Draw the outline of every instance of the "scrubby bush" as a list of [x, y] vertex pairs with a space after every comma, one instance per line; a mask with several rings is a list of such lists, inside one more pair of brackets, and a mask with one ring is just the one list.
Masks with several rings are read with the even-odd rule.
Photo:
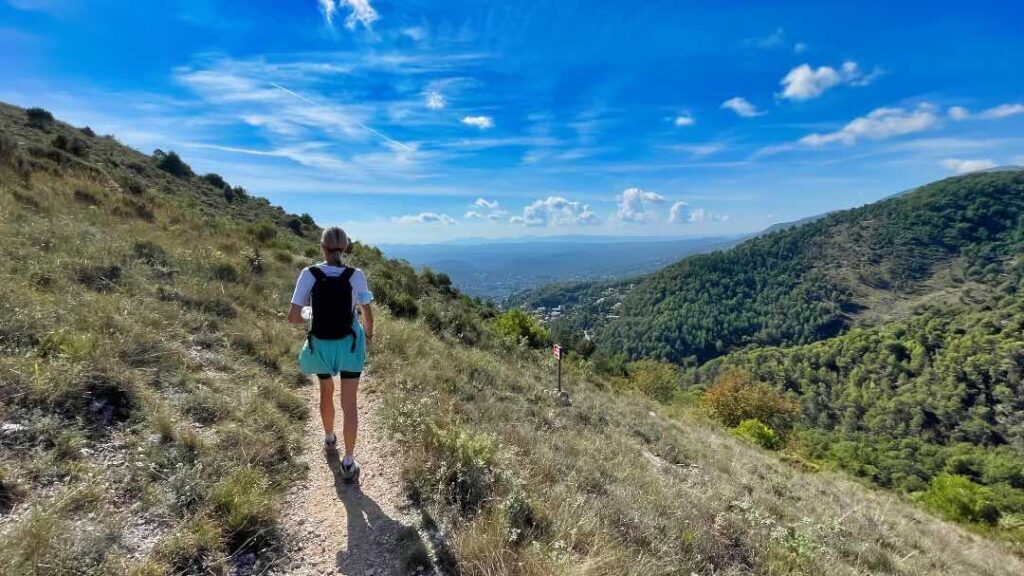
[[164, 248], [154, 242], [148, 240], [136, 242], [133, 247], [132, 252], [133, 256], [138, 260], [150, 266], [166, 266], [169, 262], [169, 258]]
[[629, 365], [628, 372], [631, 385], [636, 389], [659, 402], [666, 403], [672, 400], [679, 388], [679, 372], [672, 364], [656, 360], [640, 360]]
[[69, 138], [63, 134], [58, 134], [51, 142], [54, 147], [79, 157], [84, 157], [88, 152], [88, 146], [82, 138], [75, 136]]
[[156, 163], [156, 167], [178, 178], [185, 178], [193, 176], [193, 172], [190, 166], [181, 159], [176, 152], [172, 151], [166, 152], [158, 149], [154, 151], [153, 156]]
[[224, 282], [236, 282], [239, 277], [239, 272], [235, 266], [227, 262], [221, 262], [211, 266], [211, 275], [213, 279]]
[[94, 131], [88, 126], [87, 126], [80, 128], [80, 132], [84, 135], [90, 138], [94, 138], [96, 135]]
[[28, 125], [34, 128], [41, 129], [47, 129], [54, 123], [54, 117], [50, 112], [42, 108], [34, 107], [26, 110]]
[[268, 221], [263, 221], [251, 226], [250, 233], [255, 240], [261, 244], [266, 244], [275, 238], [277, 234], [277, 227], [272, 223]]
[[207, 173], [200, 178], [206, 182], [217, 189], [226, 190], [230, 190], [230, 185], [219, 174], [213, 173]]
[[524, 342], [529, 346], [535, 348], [543, 347], [549, 343], [550, 338], [548, 333], [533, 316], [518, 308], [514, 308], [499, 316], [495, 322], [495, 328], [498, 334], [517, 343]]
[[299, 236], [303, 236], [303, 229], [302, 231], [303, 222], [298, 218], [290, 218], [287, 223], [288, 228], [295, 234]]
[[993, 496], [990, 489], [975, 483], [966, 477], [944, 473], [934, 477], [929, 484], [928, 489], [918, 496], [920, 502], [949, 520], [993, 524], [998, 521], [1000, 514], [999, 510], [993, 502]]
[[428, 444], [438, 461], [433, 468], [433, 481], [439, 494], [446, 503], [457, 507], [464, 516], [473, 514], [491, 497], [494, 486], [498, 463], [499, 445], [493, 437], [470, 432], [456, 425], [442, 427], [434, 427], [430, 429]]
[[775, 450], [781, 447], [781, 440], [774, 430], [757, 419], [746, 419], [739, 423], [734, 430], [737, 435], [752, 441], [763, 448], [771, 450]]
[[433, 297], [423, 300], [419, 309], [420, 315], [429, 328], [436, 333], [471, 346], [483, 341], [484, 331], [479, 319], [458, 301], [437, 297]]
[[98, 292], [109, 292], [116, 289], [122, 278], [122, 268], [117, 265], [112, 265], [106, 266], [100, 265], [80, 268], [77, 273], [77, 281], [82, 284], [91, 289]]
[[743, 420], [755, 419], [766, 424], [778, 432], [784, 432], [790, 428], [802, 412], [800, 403], [767, 385], [754, 381], [749, 373], [737, 370], [730, 370], [721, 375], [704, 393], [704, 402], [716, 419], [729, 427], [737, 427]]

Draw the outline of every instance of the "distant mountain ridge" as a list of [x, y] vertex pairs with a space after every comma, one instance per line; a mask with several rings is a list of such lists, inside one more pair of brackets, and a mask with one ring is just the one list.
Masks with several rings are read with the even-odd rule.
[[496, 242], [490, 241], [465, 244], [461, 242], [419, 245], [380, 245], [381, 249], [389, 256], [406, 260], [415, 266], [443, 271], [450, 276], [455, 286], [472, 295], [498, 300], [517, 292], [547, 284], [575, 281], [617, 279], [650, 272], [688, 255], [722, 248], [739, 242], [741, 237], [713, 237], [670, 239], [617, 239], [613, 237], [585, 238], [576, 235], [534, 240], [520, 239]]

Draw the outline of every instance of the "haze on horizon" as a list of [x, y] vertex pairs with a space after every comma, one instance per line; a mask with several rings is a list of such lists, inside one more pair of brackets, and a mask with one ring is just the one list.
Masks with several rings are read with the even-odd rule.
[[947, 2], [903, 2], [880, 13], [855, 5], [801, 2], [682, 6], [667, 2], [448, 2], [360, 0], [306, 0], [288, 3], [199, 0], [129, 3], [39, 0], [0, 0], [0, 101], [47, 108], [63, 119], [106, 133], [148, 153], [156, 148], [177, 150], [198, 172], [214, 172], [294, 212], [307, 212], [324, 224], [340, 223], [358, 238], [376, 243], [555, 235], [648, 236], [728, 236], [874, 200], [945, 176], [1024, 161], [1024, 89], [1013, 62], [1024, 50], [1024, 9], [1019, 2], [992, 2], [983, 7]]

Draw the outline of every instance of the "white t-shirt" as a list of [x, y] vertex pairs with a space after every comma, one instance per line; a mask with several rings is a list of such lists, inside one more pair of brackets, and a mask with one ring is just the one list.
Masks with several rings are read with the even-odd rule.
[[[373, 295], [369, 290], [366, 278], [362, 270], [356, 268], [350, 279], [352, 293], [353, 311], [355, 306], [369, 304], [373, 299]], [[316, 281], [312, 273], [306, 267], [298, 278], [292, 298], [291, 303], [300, 306], [310, 306], [311, 291]], [[340, 276], [346, 268], [345, 266], [335, 266], [321, 263], [316, 266], [321, 269], [326, 276], [335, 277]]]

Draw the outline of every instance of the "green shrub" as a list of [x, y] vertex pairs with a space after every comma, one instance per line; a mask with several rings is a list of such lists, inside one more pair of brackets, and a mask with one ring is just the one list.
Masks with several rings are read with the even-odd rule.
[[431, 476], [438, 495], [448, 504], [455, 506], [463, 516], [473, 514], [491, 497], [495, 482], [499, 446], [495, 438], [491, 436], [474, 433], [456, 425], [441, 427], [431, 426], [429, 430], [428, 443], [438, 461], [431, 468]]
[[223, 190], [230, 190], [230, 186], [219, 174], [213, 173], [208, 173], [201, 177], [205, 182], [218, 189]]
[[159, 149], [154, 151], [153, 156], [156, 163], [156, 167], [173, 176], [179, 178], [187, 178], [193, 176], [193, 172], [190, 166], [183, 161], [174, 151], [164, 152]]
[[724, 372], [704, 393], [704, 402], [716, 418], [728, 427], [737, 427], [743, 420], [754, 419], [761, 421], [780, 433], [787, 431], [802, 413], [801, 404], [796, 400], [788, 397], [771, 387], [753, 380], [749, 373], [738, 370]]
[[512, 340], [517, 343], [525, 343], [529, 346], [535, 348], [543, 347], [549, 343], [550, 338], [548, 333], [533, 316], [518, 308], [514, 308], [499, 316], [495, 322], [496, 331], [502, 336]]
[[277, 229], [275, 225], [268, 221], [263, 221], [252, 226], [251, 230], [251, 234], [255, 240], [261, 244], [266, 244], [275, 238], [277, 234]]
[[770, 450], [776, 450], [781, 447], [781, 440], [774, 430], [757, 419], [745, 419], [734, 430], [735, 434], [752, 441], [763, 448]]
[[679, 388], [679, 374], [674, 365], [656, 360], [640, 360], [629, 365], [628, 370], [631, 385], [644, 394], [662, 403], [667, 403], [672, 400]]
[[917, 497], [921, 503], [947, 519], [955, 521], [994, 524], [999, 520], [1000, 512], [996, 505], [992, 503], [993, 497], [990, 489], [975, 483], [966, 477], [943, 473], [933, 477], [927, 489]]
[[39, 129], [47, 129], [54, 123], [54, 117], [50, 112], [42, 108], [34, 107], [26, 110], [27, 119], [29, 126]]
[[275, 500], [271, 491], [269, 480], [264, 472], [256, 468], [247, 466], [235, 471], [212, 488], [209, 498], [235, 546], [240, 545], [251, 539], [259, 539], [263, 536], [269, 536], [268, 531], [274, 526], [276, 515]]

